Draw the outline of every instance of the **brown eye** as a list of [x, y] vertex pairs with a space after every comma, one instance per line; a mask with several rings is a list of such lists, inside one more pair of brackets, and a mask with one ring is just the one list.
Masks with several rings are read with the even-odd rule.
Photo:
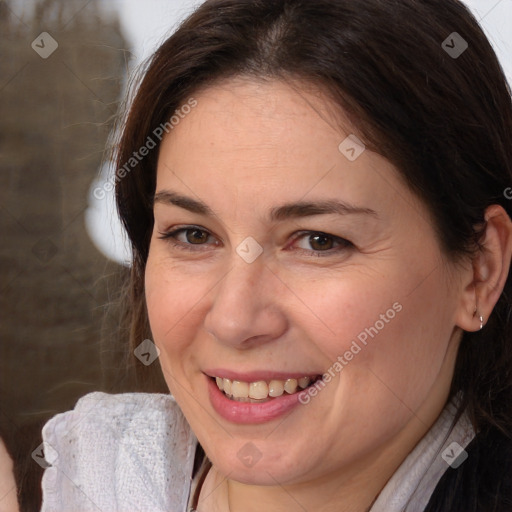
[[160, 239], [170, 241], [176, 246], [180, 246], [184, 248], [193, 246], [210, 245], [219, 245], [218, 240], [208, 231], [199, 227], [193, 226], [186, 227], [167, 232], [160, 232]]
[[323, 234], [314, 234], [309, 236], [309, 244], [312, 249], [318, 251], [328, 250], [334, 248], [334, 242], [333, 237]]
[[321, 253], [326, 253], [325, 255], [333, 254], [354, 247], [352, 243], [349, 241], [340, 237], [322, 232], [313, 232], [302, 232], [294, 241], [293, 246], [298, 249], [309, 252], [309, 253], [318, 255]]
[[202, 244], [207, 242], [209, 237], [209, 233], [203, 230], [197, 229], [189, 229], [185, 231], [186, 235], [186, 239], [188, 243], [195, 244]]

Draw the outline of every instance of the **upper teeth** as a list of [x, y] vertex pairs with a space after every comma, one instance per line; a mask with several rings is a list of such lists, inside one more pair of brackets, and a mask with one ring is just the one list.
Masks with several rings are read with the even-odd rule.
[[247, 382], [232, 380], [226, 378], [216, 377], [216, 381], [218, 388], [226, 394], [235, 398], [265, 399], [269, 397], [280, 397], [285, 391], [289, 394], [295, 393], [299, 386], [302, 390], [309, 385], [311, 381], [311, 377], [302, 377], [298, 379], [293, 378], [285, 380], [272, 380], [267, 383], [266, 381]]

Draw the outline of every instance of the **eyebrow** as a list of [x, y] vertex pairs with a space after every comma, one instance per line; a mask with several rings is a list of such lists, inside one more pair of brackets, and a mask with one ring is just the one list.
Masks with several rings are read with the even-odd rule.
[[207, 216], [214, 216], [214, 212], [204, 203], [198, 200], [193, 199], [189, 197], [168, 191], [162, 191], [156, 193], [153, 199], [153, 205], [158, 203], [174, 205], [189, 211], [195, 213]]
[[[372, 209], [354, 206], [344, 202], [336, 200], [326, 200], [310, 202], [302, 201], [289, 203], [270, 209], [270, 220], [274, 222], [288, 219], [327, 214], [347, 215], [351, 214], [368, 215], [378, 217], [377, 213]], [[161, 203], [174, 205], [189, 211], [195, 213], [207, 216], [216, 216], [211, 208], [201, 201], [169, 191], [161, 191], [156, 193], [153, 200], [153, 204]]]
[[377, 213], [373, 210], [368, 208], [357, 207], [341, 201], [335, 200], [325, 200], [327, 201], [309, 202], [301, 201], [293, 203], [289, 203], [272, 209], [270, 215], [271, 220], [276, 221], [280, 221], [291, 218], [296, 218], [326, 214], [336, 214], [340, 215], [357, 214], [371, 215], [377, 217]]

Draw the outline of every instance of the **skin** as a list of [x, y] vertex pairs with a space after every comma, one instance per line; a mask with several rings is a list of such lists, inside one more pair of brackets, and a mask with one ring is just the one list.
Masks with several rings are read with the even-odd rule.
[[[511, 221], [499, 206], [488, 209], [489, 254], [455, 265], [442, 253], [427, 208], [410, 192], [391, 163], [368, 149], [351, 162], [337, 148], [352, 130], [342, 113], [319, 92], [305, 86], [298, 88], [279, 81], [257, 81], [239, 78], [210, 87], [196, 95], [197, 105], [165, 138], [160, 149], [156, 191], [176, 193], [207, 204], [214, 215], [197, 214], [163, 200], [154, 204], [155, 223], [146, 270], [146, 298], [154, 341], [161, 350], [160, 361], [167, 384], [213, 464], [202, 489], [199, 511], [298, 511], [366, 511], [395, 470], [439, 416], [447, 400], [461, 329], [478, 330], [474, 307], [487, 319], [504, 285], [511, 253]], [[220, 417], [209, 402], [204, 369], [223, 368], [239, 371], [272, 370], [321, 375], [348, 350], [358, 334], [374, 324], [396, 302], [403, 307], [318, 395], [281, 418], [257, 425], [236, 425]], [[324, 214], [270, 221], [269, 211], [289, 202], [339, 200], [372, 211], [376, 214]], [[236, 252], [237, 246], [249, 235], [264, 249], [262, 255], [249, 265]], [[206, 230], [200, 244], [192, 244], [183, 232], [168, 240], [160, 235], [190, 225]], [[261, 452], [261, 459], [249, 469], [236, 454], [249, 441]], [[320, 251], [304, 231], [328, 233], [332, 249]]]
[[11, 458], [2, 439], [0, 437], [0, 512], [18, 512], [19, 510], [18, 506], [16, 485], [13, 470], [13, 463]]

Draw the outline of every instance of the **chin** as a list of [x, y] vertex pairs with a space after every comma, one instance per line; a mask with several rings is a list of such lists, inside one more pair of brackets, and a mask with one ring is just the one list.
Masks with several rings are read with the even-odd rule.
[[[301, 458], [297, 460], [290, 460], [281, 452], [270, 447], [264, 448], [260, 451], [256, 448], [256, 444], [261, 447], [261, 443], [248, 441], [240, 442], [234, 444], [242, 446], [234, 450], [218, 448], [212, 455], [210, 459], [217, 470], [224, 476], [243, 484], [263, 486], [272, 486], [286, 484], [291, 482], [299, 481], [303, 472], [308, 469], [304, 466], [304, 461], [300, 462]], [[268, 449], [272, 453], [272, 457], [266, 457], [262, 452]]]

